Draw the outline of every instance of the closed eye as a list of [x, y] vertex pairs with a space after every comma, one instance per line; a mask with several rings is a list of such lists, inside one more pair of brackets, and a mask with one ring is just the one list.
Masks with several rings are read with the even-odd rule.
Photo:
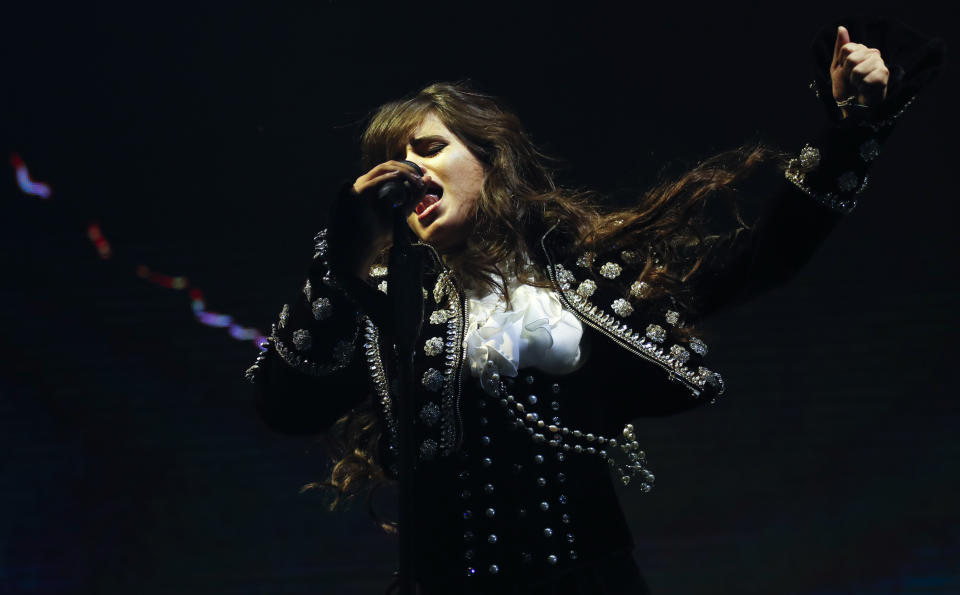
[[432, 156], [438, 154], [441, 150], [447, 146], [446, 144], [434, 144], [425, 148], [420, 154], [423, 156]]
[[449, 144], [442, 136], [436, 135], [431, 135], [423, 137], [411, 139], [410, 146], [417, 154], [423, 157], [428, 157], [433, 156], [439, 153]]

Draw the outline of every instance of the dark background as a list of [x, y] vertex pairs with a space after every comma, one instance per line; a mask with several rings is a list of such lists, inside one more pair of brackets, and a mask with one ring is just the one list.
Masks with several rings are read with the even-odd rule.
[[[396, 563], [394, 540], [379, 534], [362, 507], [330, 514], [317, 494], [298, 495], [300, 485], [322, 478], [325, 463], [315, 439], [272, 435], [256, 418], [243, 372], [256, 356], [255, 346], [195, 321], [186, 292], [160, 288], [134, 275], [135, 265], [186, 277], [205, 294], [207, 307], [265, 331], [302, 281], [326, 201], [341, 180], [355, 177], [359, 128], [370, 108], [434, 81], [469, 77], [516, 109], [539, 142], [566, 161], [564, 183], [607, 191], [650, 186], [662, 173], [679, 172], [711, 153], [757, 137], [794, 151], [811, 139], [824, 118], [809, 90], [808, 44], [819, 27], [856, 10], [895, 17], [956, 47], [955, 23], [936, 3], [708, 3], [532, 5], [370, 4], [333, 0], [274, 6], [266, 2], [207, 4], [22, 3], [4, 8], [0, 149], [23, 156], [34, 178], [53, 185], [47, 201], [20, 193], [9, 166], [0, 180], [3, 232], [0, 346], [0, 593], [333, 593], [380, 593]], [[659, 484], [649, 496], [625, 489], [622, 500], [638, 544], [636, 555], [654, 593], [716, 594], [960, 593], [960, 520], [958, 497], [956, 264], [956, 69], [949, 66], [906, 115], [886, 146], [861, 204], [795, 280], [758, 300], [718, 317], [709, 324], [712, 366], [724, 373], [730, 387], [723, 402], [687, 415], [637, 422]], [[103, 262], [85, 236], [89, 222], [98, 221], [114, 252]]]

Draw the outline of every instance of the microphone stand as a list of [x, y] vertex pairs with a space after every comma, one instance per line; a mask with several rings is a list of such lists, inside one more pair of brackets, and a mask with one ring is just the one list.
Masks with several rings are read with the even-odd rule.
[[393, 214], [394, 241], [389, 253], [388, 290], [396, 333], [395, 337], [399, 358], [399, 379], [400, 393], [396, 400], [399, 422], [399, 535], [400, 595], [415, 595], [415, 567], [416, 537], [414, 496], [415, 488], [416, 438], [414, 428], [415, 404], [412, 397], [415, 393], [414, 360], [416, 344], [423, 322], [422, 276], [424, 264], [424, 253], [412, 245], [412, 232], [407, 224], [401, 208], [395, 208]]

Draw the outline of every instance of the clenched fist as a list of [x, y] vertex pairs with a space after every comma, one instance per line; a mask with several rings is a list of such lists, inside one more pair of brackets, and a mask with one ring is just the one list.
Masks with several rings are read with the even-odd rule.
[[844, 118], [851, 112], [844, 104], [874, 107], [885, 99], [890, 73], [884, 62], [878, 49], [868, 47], [862, 44], [851, 42], [849, 31], [844, 26], [838, 27], [833, 58], [830, 68], [833, 96], [840, 105]]

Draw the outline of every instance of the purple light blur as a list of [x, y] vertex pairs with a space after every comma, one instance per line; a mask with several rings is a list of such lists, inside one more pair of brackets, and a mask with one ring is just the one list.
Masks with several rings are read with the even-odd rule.
[[15, 169], [17, 182], [21, 190], [27, 194], [37, 196], [44, 199], [48, 199], [52, 194], [52, 190], [48, 184], [32, 181], [26, 165], [20, 156], [16, 154], [12, 154], [10, 160], [11, 164]]

